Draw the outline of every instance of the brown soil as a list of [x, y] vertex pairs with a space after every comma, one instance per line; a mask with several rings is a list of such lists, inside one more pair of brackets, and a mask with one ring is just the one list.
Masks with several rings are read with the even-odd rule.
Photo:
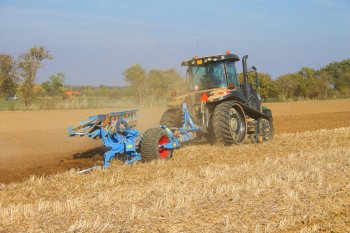
[[274, 122], [275, 130], [277, 134], [286, 133], [293, 133], [309, 131], [314, 131], [320, 129], [332, 129], [342, 127], [350, 127], [350, 111], [346, 112], [324, 113], [305, 115], [278, 116], [274, 117]]
[[[15, 181], [20, 181], [32, 175], [46, 175], [68, 170], [72, 168], [86, 168], [102, 162], [103, 150], [101, 140], [92, 140], [88, 138], [69, 138], [67, 132], [67, 128], [72, 125], [76, 124], [92, 115], [122, 110], [120, 109], [82, 109], [80, 110], [64, 110], [34, 111], [0, 112], [0, 183], [7, 183]], [[151, 109], [143, 109], [138, 112], [139, 116], [138, 127], [141, 131], [151, 127], [157, 127], [159, 120], [164, 108], [153, 108]], [[148, 116], [147, 118], [141, 116]]]
[[[101, 164], [103, 152], [100, 140], [95, 141], [85, 138], [69, 138], [67, 135], [67, 127], [77, 123], [91, 115], [121, 110], [119, 109], [82, 109], [80, 110], [21, 111], [15, 112], [0, 112], [0, 146], [1, 150], [0, 159], [0, 182], [7, 183], [20, 181], [27, 178], [31, 175], [39, 175], [56, 173], [74, 168], [84, 168], [92, 166], [94, 164]], [[309, 101], [285, 103], [279, 103], [267, 104], [273, 110], [275, 128], [277, 134], [285, 133], [311, 131], [323, 128], [329, 129], [350, 126], [350, 100], [344, 100], [320, 101]], [[138, 129], [144, 130], [150, 127], [157, 127], [160, 118], [165, 108], [154, 108], [150, 109], [141, 109], [138, 114], [139, 118]]]

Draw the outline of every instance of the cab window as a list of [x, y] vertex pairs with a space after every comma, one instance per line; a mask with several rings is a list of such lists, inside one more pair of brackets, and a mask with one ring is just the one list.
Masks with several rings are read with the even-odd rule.
[[240, 84], [238, 80], [238, 79], [236, 71], [235, 64], [234, 62], [225, 62], [226, 71], [228, 83], [228, 87], [231, 88], [237, 88]]
[[193, 66], [189, 68], [189, 72], [191, 77], [192, 75], [192, 79], [191, 86], [192, 84], [194, 90], [203, 90], [217, 88], [226, 87], [227, 83], [225, 73], [224, 63], [222, 62], [217, 62], [215, 63], [210, 63], [206, 66]]

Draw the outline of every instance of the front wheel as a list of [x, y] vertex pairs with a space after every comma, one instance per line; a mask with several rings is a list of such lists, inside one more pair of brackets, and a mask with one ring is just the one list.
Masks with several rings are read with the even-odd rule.
[[160, 128], [151, 128], [146, 130], [142, 137], [140, 144], [141, 154], [141, 160], [145, 162], [158, 159], [167, 159], [171, 157], [173, 152], [173, 150], [172, 149], [162, 148], [161, 145], [171, 142], [168, 135], [164, 129]]

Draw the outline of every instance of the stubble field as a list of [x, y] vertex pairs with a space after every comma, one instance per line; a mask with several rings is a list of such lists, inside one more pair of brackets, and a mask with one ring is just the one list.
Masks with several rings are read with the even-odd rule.
[[[204, 145], [189, 145], [177, 150], [171, 160], [127, 166], [116, 160], [109, 169], [79, 176], [73, 168], [83, 168], [99, 162], [103, 153], [100, 142], [81, 138], [67, 138], [66, 128], [94, 114], [112, 111], [117, 109], [65, 110], [26, 112], [0, 112], [0, 178], [0, 232], [272, 232], [350, 232], [350, 99], [326, 101], [313, 101], [267, 104], [273, 110], [276, 136], [272, 142], [257, 145], [249, 144], [229, 147]], [[139, 128], [143, 130], [149, 127], [156, 127], [164, 108], [140, 110]], [[37, 175], [51, 174], [43, 177]]]

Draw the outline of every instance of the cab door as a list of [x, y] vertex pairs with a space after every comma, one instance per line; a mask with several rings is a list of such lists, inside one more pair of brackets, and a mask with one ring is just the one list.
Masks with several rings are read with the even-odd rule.
[[225, 63], [225, 67], [227, 79], [227, 85], [229, 89], [235, 89], [239, 88], [240, 84], [238, 80], [238, 76], [236, 70], [235, 63], [232, 61], [226, 61]]

